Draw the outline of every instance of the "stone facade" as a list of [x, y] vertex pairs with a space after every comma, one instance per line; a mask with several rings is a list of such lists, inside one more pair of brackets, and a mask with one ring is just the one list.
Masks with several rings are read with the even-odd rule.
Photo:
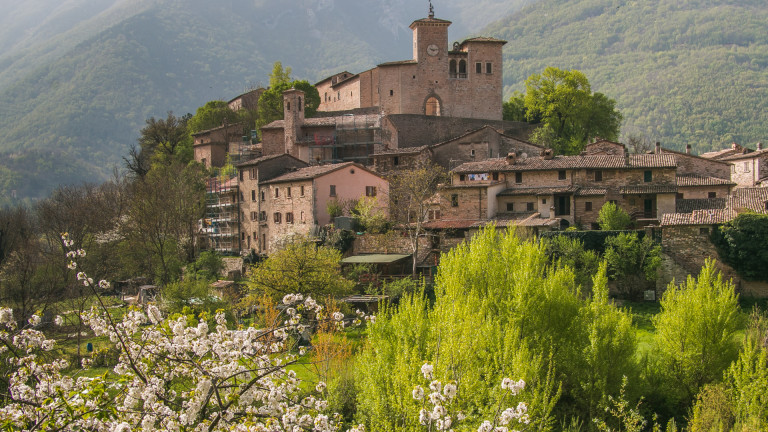
[[240, 206], [242, 218], [240, 226], [242, 246], [243, 251], [252, 251], [265, 254], [266, 250], [263, 245], [266, 238], [261, 226], [266, 222], [267, 213], [266, 202], [266, 195], [262, 198], [260, 187], [260, 183], [272, 179], [290, 171], [305, 167], [306, 163], [286, 154], [280, 154], [258, 158], [238, 164], [239, 185], [242, 198]]
[[755, 187], [768, 177], [768, 150], [764, 150], [760, 149], [751, 153], [724, 158], [723, 161], [727, 161], [731, 166], [731, 180], [736, 183], [738, 188], [747, 187]]
[[234, 111], [237, 111], [241, 109], [251, 110], [252, 111], [258, 109], [258, 103], [259, 99], [265, 90], [264, 88], [259, 88], [252, 90], [238, 96], [229, 101], [228, 104], [229, 108]]
[[321, 96], [320, 111], [330, 111], [377, 106], [386, 114], [412, 114], [501, 120], [502, 94], [502, 46], [507, 42], [491, 38], [474, 38], [448, 46], [448, 28], [451, 22], [431, 17], [413, 21], [410, 27], [413, 32], [413, 58], [409, 60], [384, 63], [373, 69], [354, 75], [347, 72], [336, 74], [315, 84]]
[[194, 159], [207, 168], [224, 166], [227, 153], [236, 153], [242, 140], [242, 125], [238, 124], [231, 125], [225, 125], [193, 134], [193, 143]]
[[387, 181], [377, 174], [358, 164], [349, 162], [345, 163], [307, 167], [281, 175], [259, 184], [258, 197], [260, 201], [259, 225], [258, 236], [261, 253], [272, 253], [285, 241], [295, 235], [312, 235], [318, 228], [332, 222], [327, 210], [329, 202], [355, 200], [365, 196], [380, 198], [380, 210], [386, 214], [388, 209], [386, 199], [389, 191]]

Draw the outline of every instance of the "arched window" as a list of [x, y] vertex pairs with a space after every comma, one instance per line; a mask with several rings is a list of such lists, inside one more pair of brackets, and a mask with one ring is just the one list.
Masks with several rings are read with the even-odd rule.
[[434, 97], [427, 98], [425, 110], [426, 115], [435, 116], [440, 116], [440, 103], [438, 99]]
[[458, 70], [459, 78], [466, 78], [467, 70], [467, 65], [466, 60], [460, 60], [458, 66]]
[[456, 78], [457, 71], [457, 67], [456, 60], [450, 60], [449, 65], [449, 77], [454, 78]]
[[302, 104], [302, 99], [300, 96], [298, 99], [298, 109], [301, 110]]

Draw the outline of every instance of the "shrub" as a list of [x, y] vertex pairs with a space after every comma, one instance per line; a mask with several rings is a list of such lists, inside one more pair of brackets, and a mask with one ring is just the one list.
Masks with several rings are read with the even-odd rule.
[[606, 202], [600, 210], [597, 221], [600, 226], [601, 230], [624, 230], [630, 227], [632, 223], [630, 215], [625, 211], [612, 202]]

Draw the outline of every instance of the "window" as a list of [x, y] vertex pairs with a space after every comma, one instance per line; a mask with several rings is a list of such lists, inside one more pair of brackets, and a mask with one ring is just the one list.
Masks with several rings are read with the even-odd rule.
[[542, 200], [542, 204], [547, 204], [547, 202], [546, 198], [543, 198]]
[[333, 197], [337, 196], [336, 195], [336, 185], [330, 185], [330, 190], [329, 195]]
[[366, 196], [369, 197], [375, 197], [377, 192], [375, 186], [366, 186]]
[[465, 178], [466, 178], [464, 174], [460, 174], [459, 176], [459, 180], [463, 182], [464, 180], [465, 182]]
[[255, 221], [257, 218], [257, 212], [253, 211], [251, 212], [250, 213], [250, 219], [251, 221]]
[[202, 165], [205, 167], [207, 167], [206, 162], [206, 158], [202, 158], [201, 161]]
[[266, 221], [266, 213], [265, 211], [261, 211], [259, 216], [259, 220], [263, 222], [264, 221]]
[[566, 171], [564, 170], [559, 170], [558, 173], [558, 180], [566, 180]]
[[465, 60], [460, 60], [459, 63], [459, 67], [458, 71], [459, 75], [459, 78], [466, 78], [467, 70], [467, 65]]
[[534, 211], [534, 204], [536, 204], [532, 202], [528, 202], [527, 204], [526, 202], [526, 210], [529, 211]]
[[399, 164], [399, 157], [397, 156], [395, 156], [393, 160], [393, 164], [394, 166], [398, 166]]
[[486, 74], [492, 74], [492, 63], [490, 62], [486, 62]]
[[650, 170], [645, 170], [644, 173], [644, 182], [652, 182], [652, 171]]
[[492, 175], [492, 180], [494, 181], [498, 181], [499, 179], [499, 173], [497, 172], [493, 172]]
[[394, 93], [393, 90], [390, 90], [389, 92], [390, 96], [393, 96]]
[[256, 201], [256, 192], [255, 190], [251, 190], [251, 199], [252, 201]]
[[452, 194], [451, 197], [451, 206], [454, 207], [458, 207], [459, 203], [458, 202], [458, 194]]
[[300, 110], [301, 110], [302, 102], [302, 100], [300, 96], [298, 99], [298, 104], [297, 109]]
[[750, 172], [750, 169], [749, 162], [744, 162], [744, 172]]
[[285, 219], [287, 224], [292, 224], [293, 222], [293, 213], [291, 212], [287, 212], [285, 215]]
[[596, 170], [594, 173], [594, 181], [598, 182], [601, 181], [602, 181], [603, 175], [602, 171]]
[[436, 210], [429, 210], [428, 215], [428, 220], [440, 220], [441, 218], [441, 213], [439, 209], [434, 209]]
[[241, 240], [245, 240], [245, 232], [244, 232], [242, 233], [241, 234]]
[[300, 214], [300, 221], [301, 223], [305, 223], [305, 218], [304, 211], [301, 211]]
[[267, 246], [266, 239], [266, 235], [264, 234], [262, 234], [262, 238], [261, 247], [263, 250], [266, 250]]
[[291, 187], [287, 187], [286, 190], [286, 196], [287, 198], [291, 198]]
[[261, 201], [265, 201], [265, 192], [263, 189], [261, 192]]
[[481, 62], [477, 62], [476, 65], [476, 73], [478, 74], [482, 73], [482, 64]]
[[700, 235], [708, 235], [709, 233], [709, 228], [705, 227], [701, 227], [699, 230]]
[[274, 196], [275, 198], [279, 198], [279, 188], [277, 187], [275, 188], [275, 192]]
[[514, 212], [514, 203], [506, 203], [506, 211], [509, 212]]
[[305, 192], [305, 188], [302, 184], [302, 186], [300, 186], [300, 196], [304, 196]]
[[522, 172], [515, 172], [515, 182], [518, 183], [522, 183], [523, 181], [523, 177]]
[[239, 181], [244, 181], [244, 172], [241, 170], [239, 173]]
[[244, 200], [243, 193], [241, 190], [239, 193], [240, 202], [243, 202]]
[[708, 198], [710, 199], [717, 198], [717, 193], [715, 192], [708, 192]]
[[277, 212], [276, 211], [273, 215], [273, 219], [274, 223], [281, 223], [282, 216], [281, 213]]
[[475, 157], [475, 151], [476, 150], [472, 149], [470, 151], [470, 157]]
[[731, 165], [731, 172], [734, 173], [736, 172], [735, 167], [735, 165]]
[[684, 194], [682, 193], [677, 193], [676, 195], [676, 199], [684, 199]]
[[287, 102], [286, 109], [287, 107], [287, 111], [290, 111], [291, 109], [290, 102]]
[[456, 60], [452, 59], [449, 63], [449, 76], [454, 79], [457, 75], [457, 64]]
[[592, 202], [585, 202], [585, 211], [592, 211]]
[[256, 240], [258, 239], [257, 232], [253, 232], [252, 235], [252, 239], [253, 237], [254, 241], [258, 241]]

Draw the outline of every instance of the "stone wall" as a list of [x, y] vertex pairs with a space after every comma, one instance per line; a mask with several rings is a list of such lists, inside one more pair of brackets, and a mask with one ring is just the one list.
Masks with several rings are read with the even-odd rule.
[[731, 186], [725, 185], [721, 185], [719, 186], [706, 186], [678, 187], [678, 193], [681, 199], [705, 199], [710, 198], [709, 193], [714, 192], [716, 196], [714, 198], [726, 198], [730, 195]]
[[487, 125], [499, 130], [503, 130], [506, 135], [525, 141], [536, 126], [527, 123], [498, 120], [488, 120], [472, 118], [443, 117], [407, 114], [387, 115], [382, 120], [382, 126], [387, 132], [386, 138], [390, 148], [397, 148], [414, 147], [439, 143], [453, 139], [468, 132], [479, 129]]
[[[356, 236], [352, 248], [351, 255], [370, 254], [412, 254], [412, 247], [410, 238], [403, 234], [393, 231], [383, 234], [365, 234], [360, 236]], [[418, 252], [417, 263], [421, 263], [432, 253], [432, 239], [429, 235], [418, 238], [419, 251]]]

